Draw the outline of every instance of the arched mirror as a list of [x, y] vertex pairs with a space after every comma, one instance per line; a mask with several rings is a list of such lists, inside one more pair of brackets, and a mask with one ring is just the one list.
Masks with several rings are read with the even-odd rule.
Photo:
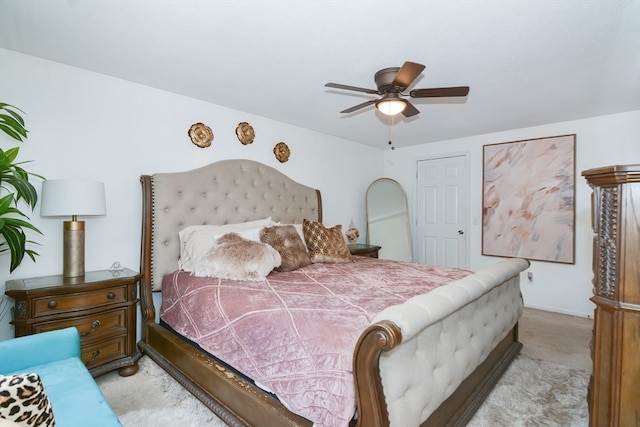
[[404, 261], [413, 261], [407, 196], [404, 189], [397, 181], [387, 178], [380, 178], [371, 183], [366, 193], [367, 227], [367, 244], [380, 246], [379, 258]]

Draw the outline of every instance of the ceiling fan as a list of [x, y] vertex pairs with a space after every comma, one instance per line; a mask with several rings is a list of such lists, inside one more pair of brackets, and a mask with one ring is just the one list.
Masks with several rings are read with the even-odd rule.
[[406, 117], [414, 116], [420, 112], [410, 102], [402, 97], [407, 96], [414, 98], [455, 97], [466, 97], [469, 91], [469, 86], [413, 89], [407, 94], [402, 92], [408, 88], [424, 69], [425, 65], [407, 61], [400, 67], [385, 68], [375, 73], [374, 80], [377, 86], [377, 90], [327, 82], [326, 87], [356, 91], [382, 96], [378, 99], [369, 100], [340, 112], [343, 113], [350, 113], [373, 104], [383, 113], [387, 115], [393, 115], [401, 113]]

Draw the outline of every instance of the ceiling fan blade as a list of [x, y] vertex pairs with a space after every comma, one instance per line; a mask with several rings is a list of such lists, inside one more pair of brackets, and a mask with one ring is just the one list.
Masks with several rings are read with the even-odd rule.
[[469, 86], [461, 86], [459, 87], [433, 88], [415, 89], [410, 91], [410, 96], [414, 98], [441, 97], [462, 97], [466, 96], [469, 92]]
[[406, 106], [402, 113], [405, 117], [410, 117], [419, 114], [419, 110], [414, 107], [411, 103], [406, 100], [404, 100]]
[[358, 87], [340, 84], [334, 83], [328, 83], [324, 86], [328, 87], [347, 90], [357, 91], [372, 94], [380, 94], [377, 90]]
[[400, 69], [397, 74], [393, 81], [392, 85], [402, 88], [407, 88], [420, 74], [424, 70], [425, 66], [417, 63], [406, 61]]
[[375, 103], [378, 101], [376, 100], [370, 100], [349, 108], [342, 111], [340, 112], [343, 113], [350, 113], [370, 105]]

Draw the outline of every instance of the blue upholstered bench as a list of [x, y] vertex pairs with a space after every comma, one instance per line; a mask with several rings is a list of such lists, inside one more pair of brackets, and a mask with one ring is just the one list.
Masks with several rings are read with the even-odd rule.
[[38, 373], [52, 407], [56, 427], [122, 427], [121, 423], [109, 405], [93, 378], [80, 359], [80, 341], [77, 328], [71, 327], [65, 329], [0, 341], [0, 374], [4, 376], [25, 373]]

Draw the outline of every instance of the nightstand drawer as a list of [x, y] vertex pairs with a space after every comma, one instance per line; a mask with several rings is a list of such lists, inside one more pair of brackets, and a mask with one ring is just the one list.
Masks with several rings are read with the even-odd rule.
[[79, 277], [65, 277], [61, 275], [44, 276], [7, 281], [5, 294], [15, 301], [13, 317], [10, 323], [15, 326], [15, 336], [18, 337], [75, 326], [80, 334], [80, 346], [81, 358], [95, 378], [117, 368], [121, 376], [129, 376], [135, 374], [138, 369], [137, 361], [141, 355], [136, 346], [137, 289], [139, 282], [143, 275], [127, 268], [119, 271], [105, 270], [90, 271]]
[[127, 302], [127, 286], [115, 287], [110, 288], [64, 295], [57, 295], [33, 299], [33, 317], [36, 317], [72, 311], [76, 311], [108, 304]]
[[88, 369], [110, 362], [119, 358], [125, 357], [127, 353], [126, 348], [127, 336], [121, 336], [109, 340], [88, 344], [81, 344], [81, 359], [85, 364]]
[[126, 322], [127, 308], [120, 308], [115, 310], [90, 315], [82, 316], [71, 319], [54, 321], [37, 324], [33, 327], [35, 333], [39, 333], [73, 326], [77, 328], [83, 342], [88, 339], [99, 339], [100, 336], [107, 334], [127, 334], [127, 324]]

